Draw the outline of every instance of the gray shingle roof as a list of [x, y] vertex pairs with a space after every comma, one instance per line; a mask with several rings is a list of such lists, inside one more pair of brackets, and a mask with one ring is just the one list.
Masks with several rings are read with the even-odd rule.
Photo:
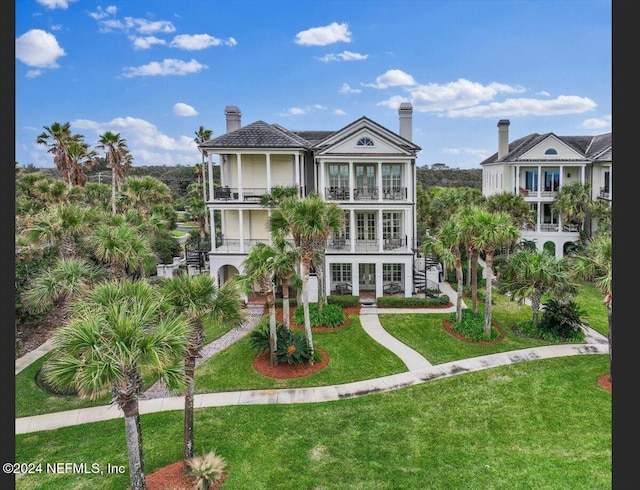
[[257, 121], [248, 125], [210, 140], [198, 147], [211, 149], [220, 148], [301, 148], [308, 149], [312, 146], [307, 140], [277, 125], [272, 125], [261, 121]]
[[522, 155], [545, 139], [552, 135], [557, 138], [582, 155], [586, 159], [592, 159], [612, 146], [612, 133], [607, 133], [595, 136], [558, 136], [551, 132], [542, 135], [535, 133], [526, 136], [513, 141], [509, 145], [509, 152], [499, 160], [497, 152], [492, 155], [479, 164], [483, 165], [488, 163], [507, 162], [515, 161]]

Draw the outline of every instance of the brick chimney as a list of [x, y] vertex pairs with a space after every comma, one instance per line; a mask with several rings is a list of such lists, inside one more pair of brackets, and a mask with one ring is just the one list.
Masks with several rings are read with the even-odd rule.
[[507, 119], [502, 119], [497, 123], [498, 129], [498, 159], [500, 159], [506, 155], [509, 151], [509, 129], [510, 121]]
[[226, 132], [228, 133], [240, 129], [241, 125], [241, 113], [240, 109], [236, 106], [228, 106], [225, 108], [226, 124]]
[[412, 142], [412, 113], [413, 111], [411, 102], [402, 102], [399, 107], [398, 111], [399, 117], [399, 134], [404, 138]]

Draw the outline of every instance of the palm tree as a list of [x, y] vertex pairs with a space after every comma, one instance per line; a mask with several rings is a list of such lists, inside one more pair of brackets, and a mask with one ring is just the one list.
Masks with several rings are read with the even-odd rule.
[[612, 316], [613, 307], [612, 290], [612, 243], [610, 233], [598, 233], [589, 239], [585, 245], [583, 250], [579, 251], [574, 255], [570, 256], [570, 260], [573, 266], [573, 270], [577, 276], [583, 279], [594, 281], [595, 285], [604, 295], [604, 303], [607, 308], [608, 316], [608, 335], [610, 364], [612, 360]]
[[274, 211], [270, 218], [270, 229], [275, 229], [275, 222], [284, 225], [284, 229], [289, 230], [294, 239], [294, 243], [300, 247], [303, 307], [305, 326], [305, 332], [306, 342], [310, 352], [312, 363], [314, 352], [309, 311], [308, 285], [310, 269], [314, 259], [314, 255], [318, 247], [324, 248], [328, 235], [342, 228], [344, 216], [343, 212], [337, 204], [324, 202], [317, 192], [313, 192], [303, 199], [287, 198], [282, 201], [279, 209]]
[[70, 142], [67, 148], [69, 167], [69, 186], [83, 187], [87, 183], [88, 179], [84, 172], [85, 169], [89, 169], [94, 165], [97, 154], [94, 150], [90, 150], [88, 144], [84, 142], [82, 137], [78, 135], [74, 140]]
[[141, 177], [130, 177], [125, 180], [123, 184], [122, 191], [125, 202], [129, 207], [139, 209], [145, 216], [149, 216], [151, 208], [154, 204], [167, 203], [171, 201], [171, 192], [168, 186], [160, 180], [151, 176], [145, 176]]
[[525, 300], [529, 300], [533, 315], [532, 320], [534, 325], [538, 325], [538, 316], [540, 309], [542, 295], [547, 294], [560, 300], [569, 299], [575, 292], [575, 286], [570, 279], [569, 263], [566, 258], [558, 259], [546, 251], [536, 251], [518, 250], [501, 266], [500, 277], [497, 282], [497, 289], [502, 293], [510, 295], [512, 300], [516, 301], [521, 305]]
[[142, 437], [139, 412], [139, 399], [143, 386], [143, 376], [161, 380], [164, 384], [172, 389], [181, 389], [184, 385], [184, 369], [182, 365], [190, 335], [189, 322], [185, 315], [167, 314], [163, 311], [164, 297], [147, 282], [124, 280], [105, 283], [92, 290], [74, 306], [74, 313], [69, 323], [54, 333], [53, 338], [54, 348], [43, 369], [45, 380], [54, 387], [61, 388], [73, 387], [81, 397], [97, 398], [110, 392], [114, 403], [123, 411], [128, 455], [131, 489], [136, 490], [146, 490]]
[[276, 253], [273, 266], [274, 274], [277, 280], [278, 278], [282, 286], [283, 306], [283, 324], [287, 331], [290, 327], [290, 310], [289, 289], [291, 284], [297, 274], [296, 265], [300, 259], [299, 248], [295, 247], [288, 241], [276, 235], [273, 240], [273, 248]]
[[477, 277], [479, 253], [481, 249], [478, 243], [478, 239], [482, 234], [482, 227], [479, 222], [479, 217], [483, 210], [479, 206], [473, 205], [464, 208], [459, 212], [456, 219], [460, 219], [460, 229], [466, 249], [470, 259], [470, 271], [467, 273], [470, 274], [471, 282], [472, 312], [477, 315], [477, 299], [478, 295], [477, 290]]
[[106, 263], [109, 267], [109, 274], [112, 279], [121, 279], [127, 276], [127, 273], [143, 273], [155, 265], [156, 258], [152, 251], [148, 238], [144, 236], [136, 229], [125, 223], [114, 225], [102, 224], [89, 236], [88, 240], [94, 255], [101, 262]]
[[491, 333], [492, 313], [491, 295], [492, 291], [493, 275], [493, 261], [496, 250], [502, 246], [511, 243], [517, 239], [520, 235], [517, 229], [512, 223], [512, 218], [505, 212], [498, 212], [492, 213], [488, 211], [480, 210], [477, 215], [478, 225], [481, 230], [481, 234], [474, 242], [477, 247], [485, 252], [485, 262], [486, 266], [485, 271], [486, 288], [484, 332], [488, 337]]
[[210, 275], [204, 274], [193, 276], [182, 274], [166, 279], [161, 286], [162, 290], [166, 297], [167, 301], [178, 314], [185, 314], [190, 320], [191, 332], [187, 352], [184, 360], [186, 380], [185, 397], [183, 458], [184, 470], [188, 469], [187, 462], [194, 457], [194, 411], [195, 373], [196, 361], [202, 349], [205, 335], [203, 320], [208, 317], [218, 324], [223, 324], [233, 328], [241, 325], [245, 319], [243, 311], [243, 301], [237, 284], [234, 280], [228, 282], [218, 289]]
[[591, 197], [591, 183], [587, 183], [575, 182], [571, 184], [563, 186], [558, 192], [551, 206], [551, 211], [560, 216], [563, 223], [574, 222], [578, 224], [580, 230], [584, 230], [584, 224], [593, 204]]
[[53, 154], [53, 159], [57, 169], [61, 172], [62, 178], [64, 182], [69, 182], [68, 144], [73, 140], [69, 122], [63, 123], [55, 122], [50, 126], [44, 126], [44, 131], [36, 139], [37, 144], [46, 146], [48, 148], [47, 152]]
[[536, 218], [535, 213], [521, 194], [512, 194], [508, 192], [501, 193], [492, 195], [487, 198], [487, 210], [491, 212], [504, 212], [508, 214], [512, 220], [513, 225], [519, 229], [530, 229], [536, 225]]
[[[209, 223], [207, 210], [206, 206], [207, 200], [207, 188], [205, 158], [205, 154], [204, 150], [200, 149], [202, 160], [201, 166], [202, 174], [202, 180], [203, 190], [202, 188], [204, 207], [205, 221], [205, 225], [208, 230], [209, 227]], [[195, 133], [194, 141], [198, 146], [212, 139], [213, 131], [209, 129], [206, 129], [201, 125]]]
[[119, 133], [114, 133], [110, 131], [105, 131], [99, 138], [98, 148], [105, 150], [106, 156], [107, 168], [111, 168], [112, 172], [112, 183], [111, 196], [112, 214], [116, 214], [117, 210], [116, 203], [116, 183], [121, 184], [124, 179], [124, 174], [127, 168], [127, 165], [131, 163], [130, 154], [127, 146], [126, 139], [121, 138]]
[[441, 224], [440, 228], [434, 236], [428, 236], [423, 245], [423, 250], [426, 256], [433, 252], [443, 257], [445, 262], [445, 269], [447, 263], [452, 262], [456, 271], [457, 290], [456, 309], [456, 322], [461, 322], [462, 318], [463, 275], [461, 256], [461, 246], [463, 246], [461, 231], [457, 220], [450, 218]]
[[45, 247], [55, 247], [62, 258], [71, 258], [77, 256], [79, 243], [83, 240], [94, 222], [94, 214], [90, 209], [86, 209], [77, 204], [59, 203], [35, 216], [29, 227], [25, 228], [25, 235], [29, 242]]
[[267, 301], [269, 312], [270, 350], [270, 361], [272, 366], [277, 365], [277, 358], [276, 354], [277, 344], [277, 331], [275, 301], [275, 290], [274, 285], [276, 258], [278, 254], [276, 250], [269, 244], [262, 242], [258, 242], [251, 247], [250, 251], [243, 262], [244, 273], [238, 279], [246, 289], [251, 290], [254, 284], [258, 283], [261, 292], [267, 296]]
[[68, 303], [75, 298], [79, 297], [85, 293], [97, 282], [103, 279], [105, 275], [103, 271], [83, 258], [61, 258], [51, 267], [42, 271], [35, 276], [21, 295], [22, 302], [31, 312], [41, 313], [56, 305], [65, 310]]

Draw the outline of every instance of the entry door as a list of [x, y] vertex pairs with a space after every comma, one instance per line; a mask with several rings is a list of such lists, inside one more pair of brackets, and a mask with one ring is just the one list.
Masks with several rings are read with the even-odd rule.
[[375, 264], [361, 263], [359, 266], [359, 287], [360, 291], [375, 291]]

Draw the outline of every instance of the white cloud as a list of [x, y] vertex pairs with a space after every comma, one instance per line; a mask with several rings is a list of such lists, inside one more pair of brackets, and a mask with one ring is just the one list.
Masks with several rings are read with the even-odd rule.
[[[116, 118], [106, 122], [99, 122], [88, 120], [76, 120], [71, 122], [73, 132], [80, 130], [90, 130], [95, 132], [95, 142], [100, 135], [107, 131], [120, 133], [121, 137], [125, 138], [130, 151], [134, 158], [134, 165], [162, 165], [191, 164], [199, 162], [200, 155], [193, 141], [193, 137], [183, 135], [175, 138], [162, 133], [154, 124], [142, 119], [131, 117]], [[86, 135], [86, 142], [91, 142], [91, 138]]]
[[368, 55], [364, 55], [348, 51], [343, 51], [342, 53], [336, 54], [331, 53], [321, 57], [316, 57], [321, 61], [325, 62], [336, 61], [353, 61], [364, 60], [368, 58]]
[[124, 19], [131, 25], [135, 26], [135, 28], [138, 32], [146, 34], [157, 33], [171, 33], [177, 31], [173, 24], [169, 21], [154, 21], [152, 22], [145, 19], [139, 19], [128, 17]]
[[543, 96], [550, 96], [551, 94], [549, 92], [545, 91], [539, 91], [541, 92], [537, 92], [536, 95]]
[[527, 98], [516, 98], [508, 99], [502, 102], [495, 102], [485, 105], [479, 105], [462, 109], [454, 109], [447, 111], [446, 117], [509, 117], [534, 115], [535, 116], [542, 116], [572, 114], [577, 114], [589, 111], [594, 109], [598, 105], [590, 99], [585, 97], [575, 96], [560, 96], [554, 99], [546, 100]]
[[376, 84], [362, 84], [365, 86], [382, 89], [398, 86], [413, 86], [417, 84], [414, 78], [401, 70], [395, 69], [391, 69], [382, 75], [376, 78]]
[[197, 34], [195, 35], [179, 35], [174, 37], [169, 46], [173, 48], [177, 48], [187, 50], [201, 50], [213, 46], [225, 45], [234, 46], [237, 44], [236, 40], [232, 38], [225, 40], [211, 36], [207, 34]]
[[199, 113], [191, 106], [187, 104], [183, 103], [176, 103], [173, 108], [174, 115], [183, 116], [195, 116]]
[[341, 88], [340, 88], [339, 92], [344, 94], [353, 93], [359, 93], [362, 91], [359, 89], [353, 88], [347, 83], [343, 83]]
[[329, 25], [322, 27], [316, 27], [297, 33], [296, 36], [295, 43], [304, 46], [323, 46], [335, 43], [336, 42], [351, 42], [351, 33], [348, 28], [348, 24], [344, 23], [340, 24], [334, 22]]
[[78, 0], [37, 0], [38, 3], [50, 9], [57, 9], [55, 8], [67, 9], [70, 4]]
[[343, 116], [347, 114], [344, 110], [340, 109], [335, 109], [334, 112], [335, 115]]
[[284, 117], [302, 115], [307, 114], [313, 112], [317, 110], [326, 110], [327, 108], [319, 104], [315, 104], [313, 105], [309, 105], [302, 107], [292, 107], [282, 112], [278, 113], [278, 115]]
[[607, 128], [611, 126], [612, 119], [612, 115], [606, 115], [599, 118], [589, 118], [582, 122], [581, 127], [589, 129], [602, 129]]
[[94, 19], [99, 20], [116, 14], [117, 10], [117, 6], [110, 6], [103, 10], [99, 5], [96, 12], [89, 12], [88, 15]]
[[31, 67], [42, 68], [58, 68], [57, 59], [62, 56], [66, 55], [65, 51], [59, 45], [55, 36], [49, 33], [39, 29], [34, 29], [25, 33], [15, 40], [15, 48], [16, 58], [25, 64]]
[[134, 36], [129, 36], [129, 38], [132, 42], [134, 49], [138, 50], [142, 50], [149, 49], [155, 44], [166, 45], [166, 41], [158, 38], [154, 36], [138, 37]]
[[39, 70], [28, 70], [26, 74], [26, 77], [29, 78], [35, 78], [41, 75], [43, 71]]
[[184, 75], [193, 73], [197, 73], [209, 67], [193, 59], [188, 62], [174, 59], [166, 59], [161, 62], [152, 62], [148, 64], [137, 67], [128, 67], [124, 68], [123, 76], [129, 78], [139, 76], [157, 76]]

